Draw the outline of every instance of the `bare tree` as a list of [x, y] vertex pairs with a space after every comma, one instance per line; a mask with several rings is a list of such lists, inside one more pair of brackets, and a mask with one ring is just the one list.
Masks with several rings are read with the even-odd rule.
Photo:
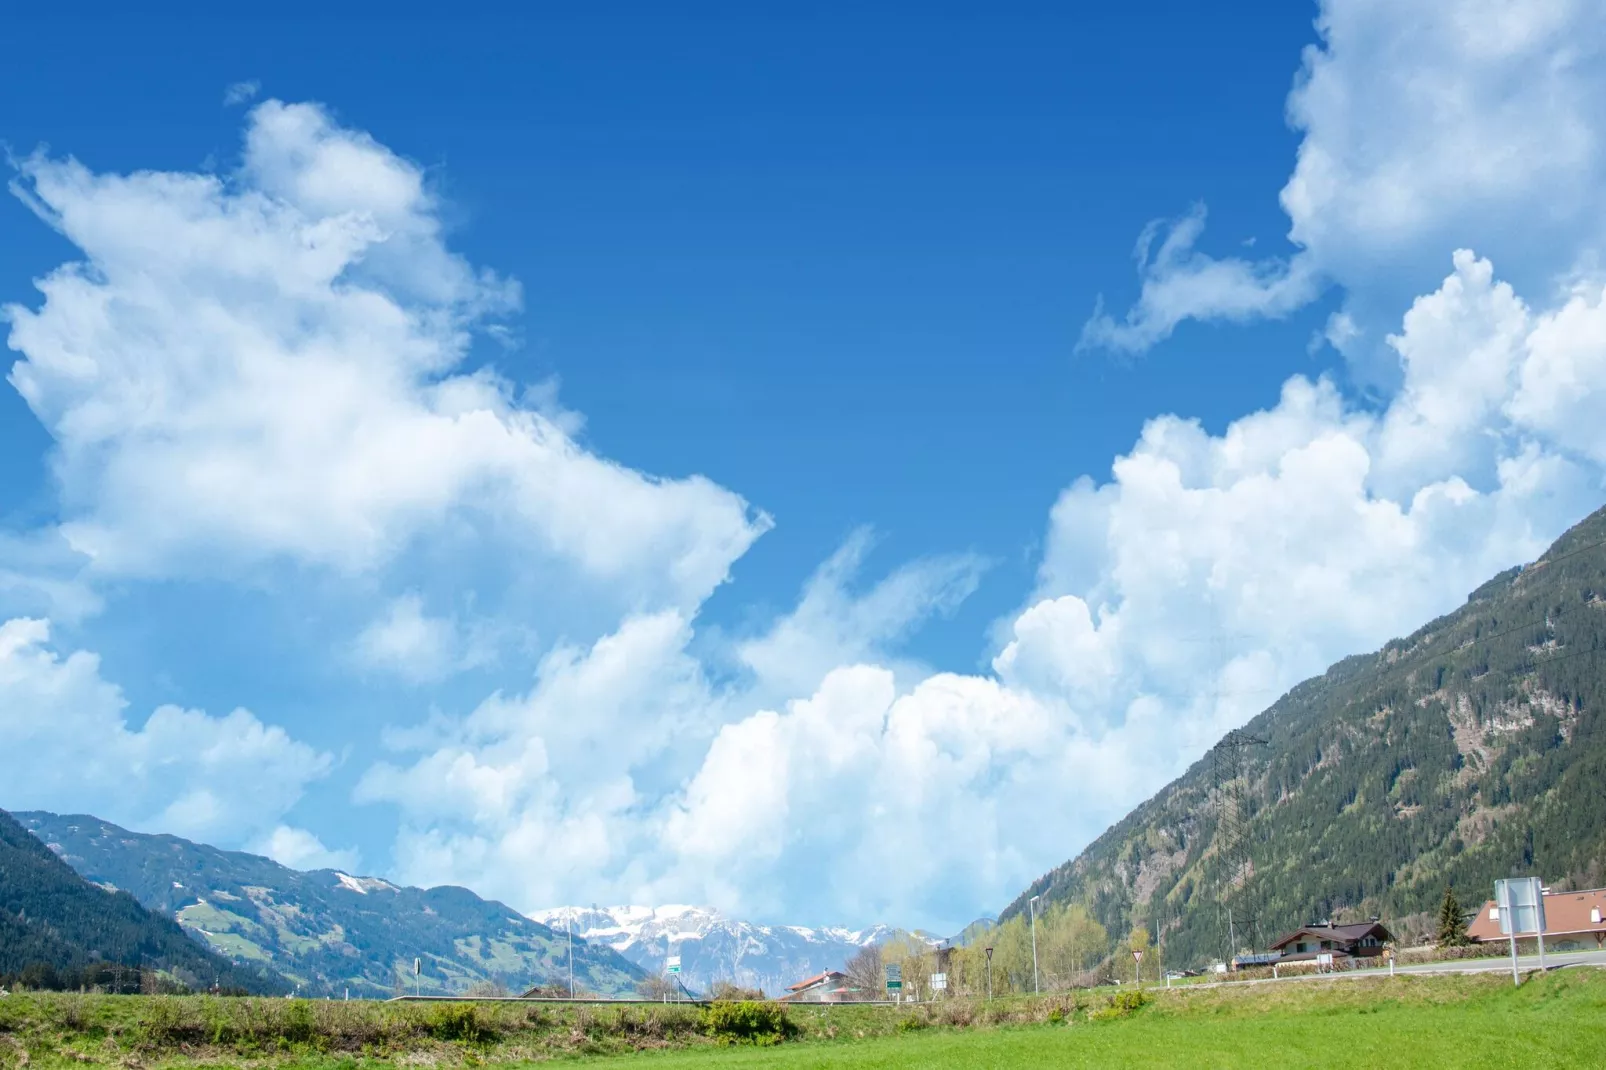
[[880, 997], [884, 981], [884, 960], [882, 948], [878, 945], [868, 945], [853, 954], [844, 965], [844, 971], [853, 987], [858, 990], [856, 997], [862, 999], [875, 999]]
[[636, 992], [640, 998], [654, 1000], [671, 1000], [680, 998], [682, 994], [677, 981], [667, 976], [650, 976], [637, 983]]
[[713, 982], [709, 989], [709, 998], [716, 1000], [726, 1000], [733, 1001], [756, 1000], [761, 1001], [765, 999], [765, 995], [762, 989], [744, 987], [732, 981], [721, 979]]

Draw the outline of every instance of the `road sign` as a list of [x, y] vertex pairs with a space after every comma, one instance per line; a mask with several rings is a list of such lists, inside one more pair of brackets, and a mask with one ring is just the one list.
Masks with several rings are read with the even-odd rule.
[[1318, 953], [1316, 961], [1319, 966], [1331, 966], [1333, 962], [1333, 954], [1329, 952]]
[[893, 964], [885, 966], [886, 986], [887, 990], [892, 991], [899, 991], [902, 987], [901, 965]]
[[421, 958], [415, 958], [414, 963], [414, 969], [415, 977], [419, 976], [421, 971]]
[[933, 990], [946, 990], [948, 981], [946, 973], [935, 973], [930, 976], [930, 985]]
[[1521, 878], [1517, 879], [1497, 880], [1496, 885], [1496, 899], [1498, 906], [1501, 933], [1505, 935], [1535, 933], [1541, 932], [1545, 925], [1543, 896], [1541, 882], [1538, 878]]
[[669, 956], [666, 960], [666, 968], [668, 973], [678, 975], [681, 971], [681, 960], [680, 956]]
[[1140, 950], [1133, 950], [1132, 954], [1135, 960], [1140, 962], [1143, 956], [1143, 952]]

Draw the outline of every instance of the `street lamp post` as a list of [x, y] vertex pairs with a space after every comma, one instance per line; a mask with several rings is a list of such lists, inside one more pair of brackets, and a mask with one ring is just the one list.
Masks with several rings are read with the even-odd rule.
[[1037, 945], [1035, 934], [1035, 922], [1036, 904], [1041, 896], [1032, 896], [1029, 902], [1029, 907], [1031, 919], [1031, 927], [1034, 973], [1034, 994], [1040, 994]]
[[991, 962], [993, 957], [994, 947], [988, 946], [984, 948], [986, 960], [987, 997], [990, 1002], [992, 996], [991, 967]]

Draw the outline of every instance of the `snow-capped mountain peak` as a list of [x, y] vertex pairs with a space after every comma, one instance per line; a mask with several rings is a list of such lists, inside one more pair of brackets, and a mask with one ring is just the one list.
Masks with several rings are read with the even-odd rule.
[[800, 980], [828, 969], [838, 969], [860, 948], [889, 939], [898, 931], [882, 924], [865, 929], [756, 924], [729, 918], [716, 909], [689, 905], [594, 907], [555, 907], [528, 916], [561, 934], [571, 927], [574, 935], [595, 943], [603, 943], [650, 972], [662, 972], [667, 958], [675, 954], [682, 959], [681, 979], [688, 987], [705, 988], [721, 979], [775, 993]]

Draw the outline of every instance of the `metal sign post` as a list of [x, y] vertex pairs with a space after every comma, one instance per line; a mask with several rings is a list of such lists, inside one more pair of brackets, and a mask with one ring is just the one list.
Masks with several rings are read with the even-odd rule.
[[1135, 985], [1141, 986], [1141, 962], [1143, 955], [1142, 950], [1133, 950], [1132, 953], [1135, 964]]
[[1514, 984], [1520, 984], [1516, 941], [1519, 934], [1534, 933], [1538, 940], [1541, 971], [1544, 969], [1543, 934], [1545, 923], [1542, 882], [1537, 878], [1516, 878], [1496, 881], [1496, 899], [1501, 930], [1509, 939]]
[[414, 963], [415, 983], [415, 996], [421, 995], [421, 959], [415, 957]]
[[987, 997], [990, 1002], [992, 996], [991, 965], [994, 951], [993, 947], [989, 946], [984, 948], [986, 959], [986, 971]]

